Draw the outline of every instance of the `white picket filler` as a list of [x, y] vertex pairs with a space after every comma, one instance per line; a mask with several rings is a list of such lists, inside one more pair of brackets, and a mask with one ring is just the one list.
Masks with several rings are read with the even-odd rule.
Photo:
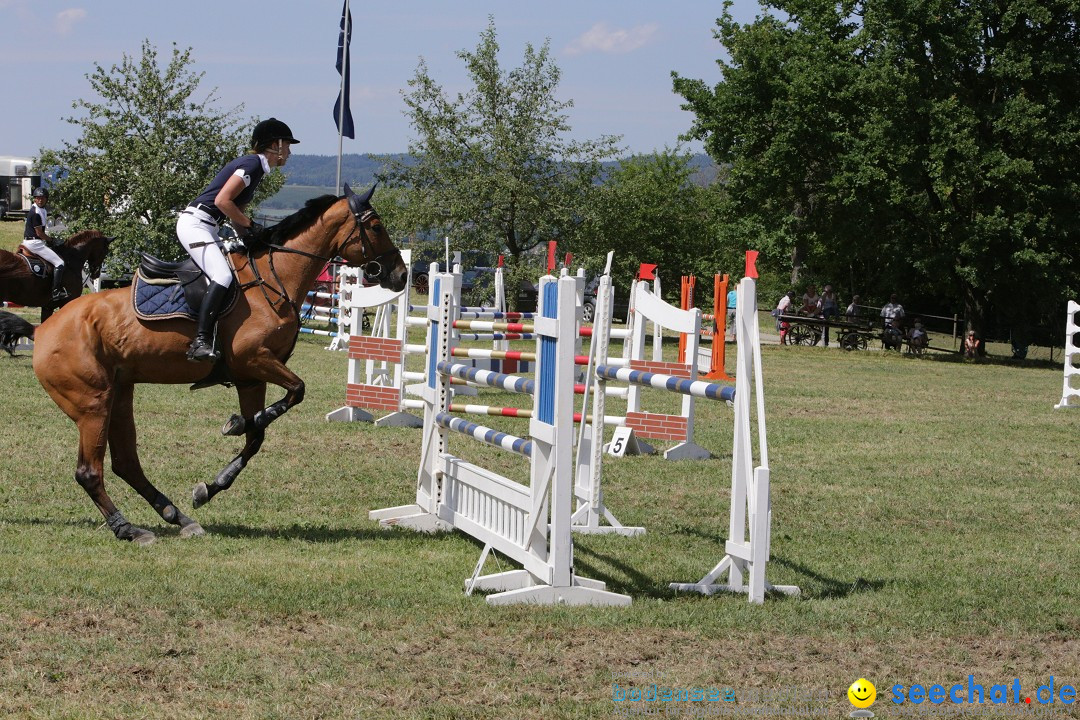
[[[577, 280], [570, 277], [541, 279], [539, 316], [535, 319], [537, 370], [536, 380], [485, 371], [452, 362], [450, 353], [460, 278], [439, 274], [431, 282], [433, 305], [429, 307], [428, 380], [422, 396], [426, 405], [416, 505], [373, 511], [368, 516], [386, 526], [402, 526], [425, 531], [451, 526], [482, 541], [485, 546], [472, 577], [465, 582], [467, 594], [476, 589], [497, 591], [486, 599], [489, 604], [528, 603], [553, 604], [630, 605], [631, 597], [607, 591], [603, 582], [577, 577], [573, 571], [573, 543], [571, 527], [573, 484], [573, 387], [575, 346], [578, 334]], [[529, 438], [519, 438], [471, 423], [449, 414], [451, 375], [480, 381], [517, 392], [532, 389], [533, 407]], [[448, 437], [451, 430], [530, 458], [530, 483], [526, 486], [447, 453]], [[478, 576], [491, 549], [522, 565], [522, 569], [482, 576]]]
[[1072, 378], [1080, 376], [1080, 367], [1077, 363], [1080, 359], [1080, 348], [1077, 343], [1080, 327], [1077, 323], [1077, 313], [1080, 313], [1080, 303], [1070, 300], [1067, 306], [1067, 312], [1065, 334], [1065, 347], [1063, 388], [1061, 401], [1055, 405], [1055, 409], [1068, 408], [1080, 408], [1080, 388], [1072, 386]]
[[[770, 551], [771, 502], [759, 331], [757, 320], [755, 252], [752, 257], [748, 251], [746, 276], [737, 288], [737, 358], [729, 530], [723, 559], [697, 583], [670, 583], [670, 589], [695, 592], [711, 595], [721, 591], [747, 593], [750, 603], [763, 603], [766, 589], [790, 595], [800, 595], [798, 586], [773, 586], [766, 581], [766, 569]], [[750, 406], [751, 394], [751, 374], [753, 379], [760, 465], [753, 467]], [[726, 583], [719, 580], [725, 572], [729, 574]]]

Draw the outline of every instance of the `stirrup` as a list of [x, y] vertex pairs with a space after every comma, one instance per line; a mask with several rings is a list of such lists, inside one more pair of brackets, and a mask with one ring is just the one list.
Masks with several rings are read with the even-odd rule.
[[61, 287], [53, 291], [51, 298], [53, 302], [57, 302], [68, 298], [69, 294], [66, 288]]
[[197, 336], [192, 342], [187, 353], [187, 359], [191, 361], [200, 362], [215, 362], [220, 359], [220, 352], [215, 350], [212, 341], [208, 343], [207, 341]]

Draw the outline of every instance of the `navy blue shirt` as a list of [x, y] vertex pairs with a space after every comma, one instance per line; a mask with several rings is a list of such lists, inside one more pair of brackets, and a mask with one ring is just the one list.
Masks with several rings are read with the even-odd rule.
[[41, 227], [44, 232], [44, 222], [39, 208], [35, 203], [27, 213], [24, 230], [24, 239], [37, 239], [36, 227]]
[[222, 168], [211, 182], [193, 202], [199, 203], [216, 208], [215, 200], [217, 195], [229, 179], [234, 175], [239, 175], [244, 178], [246, 187], [234, 198], [234, 203], [242, 208], [248, 204], [252, 198], [265, 173], [262, 156], [255, 154], [247, 154], [232, 161]]

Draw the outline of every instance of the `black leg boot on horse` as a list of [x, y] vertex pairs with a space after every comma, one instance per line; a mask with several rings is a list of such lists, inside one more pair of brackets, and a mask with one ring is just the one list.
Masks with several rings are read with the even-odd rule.
[[203, 298], [197, 323], [197, 333], [191, 344], [187, 354], [187, 359], [198, 362], [215, 362], [221, 357], [220, 352], [214, 346], [216, 324], [223, 304], [228, 294], [229, 288], [211, 281]]

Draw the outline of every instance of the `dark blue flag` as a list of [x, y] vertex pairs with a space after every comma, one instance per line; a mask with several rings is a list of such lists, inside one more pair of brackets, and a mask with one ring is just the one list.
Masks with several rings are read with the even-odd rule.
[[[350, 72], [349, 51], [352, 29], [351, 13], [348, 9], [348, 0], [343, 6], [338, 45], [336, 67], [339, 74], [343, 76], [343, 94], [339, 89], [339, 94], [334, 106], [334, 120], [342, 136], [355, 140], [355, 133], [353, 119], [351, 114], [349, 98], [350, 88]], [[342, 115], [342, 102], [344, 106], [344, 110]]]

